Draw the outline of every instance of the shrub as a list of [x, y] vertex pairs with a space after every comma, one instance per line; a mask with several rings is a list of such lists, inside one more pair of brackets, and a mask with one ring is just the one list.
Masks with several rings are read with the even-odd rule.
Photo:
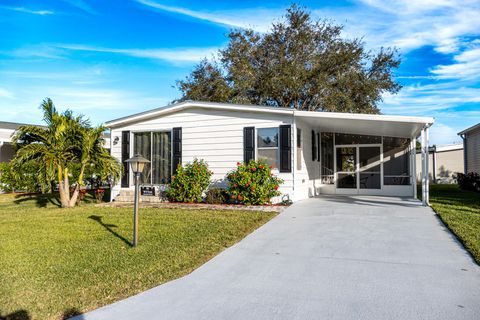
[[43, 187], [39, 181], [37, 174], [39, 167], [36, 163], [29, 163], [22, 166], [14, 167], [12, 163], [1, 162], [0, 165], [0, 190], [7, 192], [21, 191], [32, 192], [37, 192], [41, 189], [43, 192]]
[[480, 192], [480, 177], [479, 173], [471, 172], [466, 174], [458, 173], [457, 176], [457, 182], [458, 184], [460, 189], [464, 190], [468, 190]]
[[172, 176], [172, 180], [170, 185], [166, 192], [166, 196], [170, 201], [181, 202], [201, 202], [203, 194], [207, 189], [210, 183], [210, 179], [213, 173], [213, 172], [208, 169], [207, 163], [203, 160], [194, 159], [194, 161], [183, 166], [178, 166], [176, 174]]
[[278, 190], [279, 186], [284, 181], [274, 176], [271, 172], [271, 167], [269, 166], [262, 160], [258, 161], [251, 160], [248, 164], [242, 163], [237, 163], [237, 168], [229, 173], [227, 176], [229, 186], [228, 189], [229, 194], [232, 201], [250, 205], [266, 204], [270, 202], [273, 197], [281, 194]]
[[205, 202], [209, 204], [223, 204], [227, 202], [228, 198], [228, 194], [226, 190], [221, 188], [212, 188], [207, 191], [206, 195]]
[[96, 198], [97, 202], [101, 202], [103, 199], [105, 193], [105, 189], [101, 189], [99, 188], [94, 190], [95, 200]]

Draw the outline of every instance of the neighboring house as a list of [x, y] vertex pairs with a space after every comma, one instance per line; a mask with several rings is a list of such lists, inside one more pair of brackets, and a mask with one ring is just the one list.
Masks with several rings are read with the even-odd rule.
[[15, 150], [13, 148], [11, 141], [11, 137], [15, 131], [21, 126], [27, 124], [20, 123], [8, 122], [0, 121], [0, 162], [9, 162], [13, 158], [15, 154]]
[[[0, 121], [0, 162], [10, 162], [13, 158], [15, 154], [15, 150], [14, 150], [12, 145], [11, 138], [14, 132], [21, 126], [26, 125], [31, 125], [29, 124], [9, 122]], [[104, 147], [108, 149], [110, 148], [110, 133], [105, 131], [104, 136]]]
[[[434, 183], [456, 183], [456, 173], [464, 173], [464, 155], [463, 144], [458, 144], [442, 145], [429, 147], [429, 180]], [[417, 176], [418, 182], [421, 178], [421, 151], [417, 150], [416, 160]]]
[[[214, 183], [225, 187], [225, 176], [239, 162], [263, 158], [274, 167], [274, 173], [284, 180], [280, 190], [284, 196], [294, 201], [322, 194], [358, 194], [408, 196], [416, 196], [415, 169], [415, 140], [422, 132], [424, 151], [428, 143], [428, 129], [433, 123], [433, 118], [302, 111], [292, 109], [187, 101], [106, 122], [106, 126], [111, 129], [111, 154], [124, 164], [124, 175], [121, 181], [112, 191], [112, 197], [126, 193], [133, 187], [133, 176], [124, 160], [136, 154], [140, 154], [151, 161], [142, 174], [142, 184], [160, 188], [169, 183], [173, 172], [177, 166], [191, 161], [195, 158], [204, 159], [212, 170]], [[424, 191], [428, 192], [428, 186], [423, 184]]]
[[464, 173], [473, 172], [480, 173], [480, 123], [477, 124], [458, 133], [463, 139], [464, 151], [465, 169]]

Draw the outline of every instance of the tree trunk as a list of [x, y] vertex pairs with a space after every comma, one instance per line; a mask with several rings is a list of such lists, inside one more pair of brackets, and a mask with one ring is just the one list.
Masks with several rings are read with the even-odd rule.
[[63, 175], [63, 168], [60, 166], [57, 167], [58, 173], [57, 171], [58, 177], [59, 191], [61, 206], [63, 208], [68, 207], [68, 200], [67, 195], [65, 192], [64, 182]]
[[79, 194], [80, 188], [83, 183], [83, 178], [85, 167], [84, 163], [80, 169], [80, 173], [77, 181], [76, 186], [73, 193], [71, 198], [69, 202], [69, 207], [74, 207], [76, 204]]

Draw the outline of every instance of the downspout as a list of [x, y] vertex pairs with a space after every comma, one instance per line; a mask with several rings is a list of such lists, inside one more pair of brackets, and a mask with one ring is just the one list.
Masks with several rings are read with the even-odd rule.
[[468, 166], [467, 151], [467, 145], [466, 141], [467, 139], [466, 134], [459, 134], [462, 139], [463, 145], [464, 163], [464, 174], [467, 174], [468, 170]]

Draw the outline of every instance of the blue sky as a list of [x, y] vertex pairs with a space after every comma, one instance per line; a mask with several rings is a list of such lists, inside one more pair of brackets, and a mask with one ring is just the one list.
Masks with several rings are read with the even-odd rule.
[[[59, 109], [70, 108], [89, 117], [95, 125], [115, 118], [165, 105], [180, 95], [174, 87], [175, 80], [183, 79], [200, 59], [211, 56], [227, 42], [226, 34], [230, 28], [252, 28], [260, 32], [267, 32], [271, 22], [281, 18], [291, 1], [189, 1], [135, 0], [0, 0], [0, 120], [37, 123], [42, 121], [38, 106], [44, 97], [51, 97]], [[331, 19], [345, 26], [345, 38], [362, 37], [368, 48], [375, 50], [382, 46], [395, 46], [401, 51], [403, 63], [396, 73], [397, 80], [405, 87], [396, 95], [386, 95], [380, 106], [383, 114], [426, 116], [435, 116], [436, 123], [432, 130], [432, 143], [445, 144], [460, 141], [457, 132], [480, 121], [480, 1], [476, 0], [357, 0], [353, 1], [302, 1], [314, 17]]]

